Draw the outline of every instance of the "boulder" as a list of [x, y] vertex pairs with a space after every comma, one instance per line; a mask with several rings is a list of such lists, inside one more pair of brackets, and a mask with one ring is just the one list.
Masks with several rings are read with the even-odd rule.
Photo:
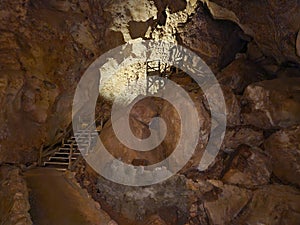
[[239, 34], [243, 32], [233, 23], [226, 21], [218, 22], [212, 19], [208, 12], [200, 5], [191, 20], [184, 27], [179, 29], [179, 35], [184, 45], [190, 48], [202, 57], [202, 58], [210, 67], [213, 71], [217, 71], [222, 68], [223, 68], [235, 59], [235, 54], [239, 52], [243, 47], [245, 43], [240, 39]]
[[240, 186], [248, 188], [253, 188], [258, 186], [265, 185], [269, 183], [272, 170], [271, 171], [271, 166], [270, 157], [264, 152], [258, 148], [252, 148], [248, 146], [241, 146], [238, 150], [238, 152], [232, 161], [230, 167], [223, 177], [223, 182]]
[[29, 212], [30, 208], [29, 201], [28, 191], [25, 179], [22, 176], [19, 168], [12, 167], [6, 166], [0, 166], [0, 197], [1, 201], [0, 208], [0, 224], [11, 225], [20, 224], [29, 225], [33, 225]]
[[264, 143], [265, 149], [270, 155], [272, 157], [272, 161], [273, 171], [276, 177], [277, 177], [284, 182], [295, 184], [300, 186], [300, 126], [294, 127], [278, 131], [269, 137]]
[[222, 149], [226, 151], [231, 151], [236, 149], [241, 145], [243, 144], [254, 147], [255, 146], [259, 146], [263, 143], [264, 139], [263, 131], [258, 129], [253, 129], [249, 127], [237, 127], [233, 128], [228, 128], [225, 134], [224, 140], [223, 142]]
[[269, 185], [255, 191], [252, 199], [247, 208], [239, 218], [232, 224], [236, 225], [240, 224], [255, 225], [259, 224], [278, 225], [295, 225], [299, 224], [300, 218], [300, 192], [292, 187], [281, 185]]
[[248, 60], [244, 59], [238, 59], [234, 61], [220, 72], [217, 76], [219, 81], [222, 85], [230, 87], [234, 92], [236, 94], [242, 94], [244, 90], [249, 84], [257, 82], [263, 80], [265, 71], [259, 67], [259, 66]]
[[299, 79], [300, 75], [300, 69], [296, 67], [285, 67], [278, 71], [277, 76], [279, 78], [285, 78], [298, 77]]
[[245, 189], [230, 185], [225, 185], [220, 182], [214, 182], [214, 186], [215, 185], [222, 190], [218, 195], [216, 200], [204, 202], [204, 206], [208, 215], [211, 224], [216, 224], [221, 225], [230, 224], [234, 217], [236, 217], [243, 209], [251, 198], [251, 192]]
[[145, 225], [167, 225], [165, 221], [161, 219], [162, 218], [158, 215], [154, 215], [150, 217], [145, 223]]
[[299, 20], [300, 22], [300, 4], [298, 0], [282, 1], [274, 1], [270, 0], [266, 1], [260, 0], [255, 2], [249, 1], [248, 2], [235, 0], [200, 0], [207, 5], [214, 18], [224, 20], [229, 20], [238, 24], [243, 30], [247, 34], [253, 37], [255, 41], [264, 54], [269, 57], [275, 58], [279, 64], [283, 62], [291, 61], [293, 62], [300, 63], [300, 58], [296, 53], [296, 35], [300, 28]]
[[[147, 160], [147, 164], [151, 164], [159, 162], [164, 159], [166, 152], [164, 148], [160, 145], [152, 151], [142, 152], [133, 150], [122, 144], [116, 135], [113, 128], [110, 120], [104, 127], [100, 135], [100, 137], [105, 146], [110, 153], [114, 155], [115, 158], [121, 158], [124, 162], [129, 163], [140, 161], [142, 160], [146, 162]], [[159, 114], [160, 106], [164, 101], [156, 101], [153, 99], [149, 99], [147, 98], [137, 102], [133, 107], [129, 115], [129, 122], [132, 133], [138, 138], [143, 139], [149, 137], [150, 133], [149, 124], [153, 117]], [[128, 110], [125, 107], [124, 110]]]
[[287, 78], [285, 79], [280, 79], [268, 80], [252, 84], [247, 87], [244, 93], [243, 98], [243, 103], [248, 104], [245, 108], [242, 117], [244, 124], [250, 124], [263, 129], [285, 128], [290, 126], [300, 124], [300, 101], [299, 94], [300, 82], [300, 78]]

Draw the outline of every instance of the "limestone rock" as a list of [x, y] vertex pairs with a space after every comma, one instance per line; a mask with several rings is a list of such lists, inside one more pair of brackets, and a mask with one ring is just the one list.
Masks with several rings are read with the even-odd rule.
[[248, 35], [252, 36], [264, 54], [264, 55], [272, 57], [276, 59], [278, 63], [289, 61], [299, 63], [300, 59], [296, 54], [296, 45], [295, 38], [300, 27], [299, 23], [300, 17], [300, 4], [298, 0], [284, 1], [270, 1], [246, 2], [226, 0], [202, 0], [208, 7], [215, 19], [230, 20], [237, 23], [243, 30]]
[[300, 103], [299, 92], [300, 78], [288, 78], [286, 79], [280, 79], [268, 80], [252, 84], [247, 87], [244, 94], [243, 98], [248, 104], [247, 108], [242, 116], [245, 124], [250, 124], [263, 129], [278, 128], [282, 128], [294, 125], [299, 124], [300, 120]]
[[247, 59], [253, 62], [258, 62], [266, 57], [264, 55], [262, 52], [259, 47], [255, 42], [256, 41], [252, 41], [250, 42], [249, 42], [247, 46], [247, 50], [246, 55], [247, 53]]
[[[198, 197], [212, 190], [204, 187], [204, 185], [199, 185], [198, 191], [187, 189], [187, 180], [184, 176], [176, 175], [164, 182], [154, 185], [143, 187], [134, 187], [126, 186], [111, 182], [100, 177], [98, 178], [95, 193], [100, 192], [102, 196], [106, 196], [105, 202], [111, 207], [115, 209], [118, 214], [124, 217], [133, 223], [133, 222], [140, 221], [144, 224], [148, 224], [149, 215], [157, 215], [150, 220], [152, 221], [156, 221], [164, 224], [162, 220], [163, 220], [168, 224], [182, 224], [177, 222], [181, 214], [186, 217], [192, 204]], [[160, 219], [156, 216], [159, 215]]]
[[210, 66], [213, 71], [217, 71], [225, 66], [234, 60], [235, 54], [240, 51], [244, 44], [242, 40], [239, 37], [240, 29], [234, 24], [229, 22], [225, 22], [219, 23], [212, 19], [202, 6], [200, 6], [190, 22], [187, 23], [184, 27], [180, 29], [179, 35], [182, 40], [183, 44], [187, 46], [201, 56], [206, 63]]
[[[200, 131], [199, 129], [200, 134], [198, 140], [198, 144], [196, 148], [193, 156], [187, 164], [185, 170], [193, 166], [197, 166], [207, 143], [210, 131], [210, 117], [204, 106], [202, 93], [198, 92], [196, 93], [190, 93], [190, 96], [195, 105], [198, 112], [198, 118], [200, 125]], [[166, 150], [166, 154], [169, 155], [173, 152], [178, 142], [181, 137], [181, 121], [182, 123], [180, 116], [175, 109], [171, 104], [165, 103], [162, 107], [160, 114], [161, 118], [165, 120], [166, 124], [168, 124], [168, 132], [164, 140], [163, 145]], [[188, 110], [189, 105], [183, 104], [181, 105], [182, 109]], [[179, 162], [183, 159], [174, 159]], [[177, 101], [175, 95], [173, 101]], [[184, 135], [189, 135], [188, 133]]]
[[233, 159], [229, 169], [225, 174], [222, 180], [227, 183], [241, 186], [245, 187], [250, 188], [262, 185], [268, 184], [270, 179], [271, 173], [272, 172], [271, 167], [270, 157], [264, 152], [258, 148], [251, 148], [247, 146], [241, 146], [238, 151], [237, 155]]
[[27, 83], [23, 90], [22, 101], [22, 110], [34, 121], [40, 123], [45, 123], [48, 117], [48, 112], [50, 108], [55, 102], [56, 98], [59, 94], [59, 91], [56, 85], [46, 80], [41, 80], [33, 75], [32, 77], [27, 79]]
[[282, 68], [282, 69], [278, 71], [277, 76], [279, 78], [287, 78], [298, 77], [299, 79], [300, 75], [300, 71], [299, 68], [288, 67], [286, 68]]
[[252, 201], [249, 204], [246, 211], [232, 224], [238, 225], [239, 224], [247, 224], [251, 225], [262, 224], [295, 225], [299, 224], [300, 216], [300, 192], [292, 187], [280, 185], [268, 185], [254, 192]]
[[275, 133], [268, 138], [264, 144], [266, 151], [270, 154], [272, 158], [273, 170], [274, 174], [280, 179], [285, 182], [296, 184], [300, 186], [300, 147], [299, 149], [300, 143], [300, 128], [298, 125], [297, 127], [289, 128], [279, 131]]
[[165, 221], [160, 218], [160, 216], [156, 215], [151, 216], [146, 222], [145, 225], [167, 225]]
[[239, 146], [243, 144], [251, 146], [259, 146], [263, 143], [264, 139], [263, 131], [256, 129], [257, 130], [247, 127], [235, 127], [237, 128], [227, 129], [227, 131], [226, 131], [222, 147], [222, 149], [227, 150], [234, 150], [238, 148]]
[[145, 22], [151, 18], [152, 18], [156, 19], [157, 13], [157, 9], [155, 6], [153, 1], [141, 1], [143, 2], [136, 0], [128, 0], [124, 1], [118, 1], [108, 5], [104, 10], [110, 12], [112, 15], [113, 20], [110, 29], [117, 32], [122, 32], [125, 41], [128, 41], [132, 39], [128, 27], [128, 23], [131, 21], [141, 22]]
[[221, 193], [218, 196], [217, 200], [204, 202], [204, 206], [206, 210], [210, 220], [212, 224], [217, 224], [221, 225], [230, 224], [234, 217], [236, 217], [243, 209], [251, 198], [251, 192], [241, 188], [235, 186], [219, 184], [219, 188], [221, 189]]
[[42, 145], [50, 145], [57, 141], [54, 137], [59, 137], [71, 122], [71, 107], [73, 98], [68, 96], [73, 96], [77, 83], [84, 71], [94, 58], [112, 47], [109, 43], [116, 44], [114, 41], [108, 42], [103, 41], [112, 38], [105, 36], [105, 31], [110, 25], [102, 23], [97, 32], [94, 25], [101, 20], [110, 20], [109, 15], [89, 15], [89, 8], [99, 8], [99, 2], [86, 1], [89, 7], [82, 11], [79, 2], [54, 0], [48, 1], [37, 1], [33, 2], [16, 0], [8, 1], [1, 1], [0, 8], [1, 27], [0, 42], [0, 122], [5, 127], [3, 137], [5, 137], [1, 142], [0, 161], [11, 163], [36, 161], [37, 151]]
[[[110, 120], [105, 126], [102, 131], [100, 136], [105, 146], [116, 158], [120, 158], [127, 163], [131, 163], [135, 160], [144, 160], [149, 164], [156, 163], [162, 160], [164, 155], [165, 155], [165, 151], [161, 145], [152, 151], [144, 152], [135, 151], [122, 144], [118, 138], [115, 134]], [[130, 113], [129, 118], [131, 130], [134, 135], [138, 138], [142, 139], [147, 138], [150, 134], [149, 124], [154, 116], [158, 115], [160, 109], [159, 105], [162, 104], [162, 100], [157, 102], [152, 99], [146, 99], [136, 103]]]
[[263, 69], [260, 69], [258, 65], [255, 64], [248, 60], [243, 59], [239, 59], [234, 61], [228, 66], [219, 73], [217, 77], [220, 83], [226, 86], [228, 86], [237, 94], [242, 94], [244, 90], [249, 84], [257, 82], [263, 79], [264, 75], [264, 73]]
[[0, 197], [1, 201], [0, 208], [0, 223], [6, 225], [22, 224], [27, 225], [32, 225], [32, 221], [28, 212], [30, 208], [29, 202], [28, 191], [26, 183], [24, 179], [21, 175], [18, 168], [3, 166], [0, 169]]
[[84, 23], [79, 23], [73, 26], [71, 34], [75, 41], [82, 45], [83, 47], [92, 51], [93, 52], [97, 51], [97, 47], [96, 45], [95, 38], [92, 33], [91, 28], [90, 28], [88, 23], [86, 22]]

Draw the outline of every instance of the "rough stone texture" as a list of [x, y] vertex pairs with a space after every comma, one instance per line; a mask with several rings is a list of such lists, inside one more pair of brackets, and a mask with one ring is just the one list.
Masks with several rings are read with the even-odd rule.
[[[143, 160], [148, 164], [157, 163], [172, 153], [177, 145], [181, 131], [181, 120], [175, 108], [167, 102], [156, 98], [145, 98], [134, 105], [133, 109], [130, 113], [130, 124], [132, 132], [135, 136], [142, 139], [147, 138], [150, 134], [149, 125], [153, 117], [160, 116], [165, 122], [167, 126], [167, 134], [161, 145], [149, 152], [140, 152], [131, 150], [120, 142], [115, 135], [110, 120], [104, 127], [100, 135], [101, 139], [108, 150], [117, 158], [121, 158], [124, 162], [131, 163], [136, 159]], [[203, 104], [203, 98], [200, 91], [197, 93], [189, 93], [194, 102], [199, 115], [200, 129], [200, 134], [197, 148], [195, 151], [196, 153], [188, 164], [188, 167], [195, 166], [198, 164], [208, 139], [208, 135], [210, 131], [210, 117]], [[180, 106], [184, 109], [187, 109], [188, 105], [183, 104]], [[179, 97], [173, 96], [173, 103]], [[182, 159], [176, 159], [178, 162]]]
[[246, 209], [239, 218], [232, 224], [236, 225], [243, 224], [255, 225], [259, 224], [286, 225], [295, 225], [299, 224], [300, 218], [300, 192], [292, 187], [280, 185], [271, 185], [261, 188], [254, 192], [252, 201], [249, 204]]
[[220, 72], [217, 76], [220, 83], [231, 88], [234, 92], [236, 94], [242, 94], [244, 90], [249, 84], [257, 82], [263, 80], [264, 76], [264, 70], [260, 68], [259, 67], [259, 66], [248, 60], [242, 59], [237, 59]]
[[[151, 164], [156, 163], [163, 159], [165, 155], [165, 152], [162, 146], [158, 146], [156, 149], [151, 152], [144, 152], [134, 151], [130, 149], [119, 141], [115, 134], [110, 120], [105, 126], [101, 132], [100, 137], [104, 144], [107, 149], [117, 158], [121, 158], [123, 162], [132, 163], [135, 159], [144, 160], [147, 164]], [[145, 99], [140, 101], [135, 105], [130, 113], [130, 126], [133, 134], [138, 138], [144, 139], [150, 135], [149, 123], [153, 117], [159, 114], [160, 109], [159, 105], [163, 103], [163, 101], [154, 102], [156, 100]], [[148, 104], [151, 102], [153, 104]]]
[[298, 77], [299, 79], [300, 75], [300, 69], [295, 67], [289, 67], [285, 68], [282, 68], [282, 69], [278, 71], [277, 76], [279, 78], [285, 78]]
[[221, 22], [220, 23], [212, 19], [202, 6], [199, 6], [196, 12], [191, 21], [186, 24], [183, 28], [179, 29], [179, 34], [183, 44], [187, 46], [200, 55], [203, 59], [210, 67], [214, 71], [218, 71], [219, 69], [224, 67], [232, 61], [234, 60], [236, 54], [243, 48], [244, 44], [238, 35], [243, 32], [235, 25], [227, 21]]
[[[0, 41], [1, 45], [0, 54], [0, 104], [1, 139], [0, 162], [28, 162], [36, 160], [38, 150], [42, 144], [49, 145], [61, 138], [61, 133], [69, 126], [71, 119], [71, 105], [76, 84], [82, 73], [92, 61], [94, 57], [115, 46], [124, 42], [119, 39], [111, 40], [110, 36], [106, 36], [107, 26], [111, 17], [100, 12], [103, 5], [92, 1], [74, 1], [64, 2], [56, 0], [48, 1], [41, 0], [33, 2], [14, 0], [12, 1], [2, 1], [0, 5], [1, 30]], [[109, 40], [109, 47], [105, 40]]]
[[220, 225], [227, 224], [231, 224], [231, 222], [243, 209], [251, 198], [251, 192], [241, 188], [234, 186], [228, 185], [224, 185], [220, 182], [213, 182], [217, 187], [221, 189], [221, 193], [218, 196], [217, 200], [204, 202], [204, 206], [207, 211], [208, 216], [211, 223]]
[[[196, 108], [198, 112], [198, 119], [200, 123], [200, 133], [197, 148], [196, 146], [195, 152], [193, 156], [186, 166], [185, 169], [195, 166], [198, 164], [207, 143], [210, 131], [210, 117], [204, 106], [203, 101], [203, 97], [200, 91], [195, 93], [189, 93], [191, 98], [194, 102]], [[166, 150], [167, 155], [171, 154], [175, 148], [180, 137], [181, 127], [181, 121], [179, 116], [176, 110], [172, 105], [168, 104], [163, 104], [162, 110], [160, 114], [161, 118], [165, 120], [169, 127], [168, 126], [169, 131], [163, 142], [163, 145]], [[182, 108], [188, 110], [188, 106], [182, 104]], [[176, 96], [174, 96], [174, 101], [176, 101]], [[182, 159], [177, 159], [178, 163]]]
[[[77, 168], [76, 176], [81, 185], [89, 191], [93, 198], [100, 202], [102, 206], [102, 208], [111, 212], [111, 217], [115, 219], [119, 224], [128, 224], [143, 225], [150, 221], [158, 219], [158, 215], [166, 224], [184, 224], [187, 220], [192, 204], [198, 204], [199, 199], [213, 199], [217, 190], [211, 184], [203, 180], [193, 181], [180, 175], [176, 175], [168, 180], [162, 183], [145, 187], [132, 187], [120, 185], [106, 180], [98, 176], [86, 163], [82, 162]], [[204, 209], [202, 208], [202, 215], [205, 215]]]
[[248, 35], [252, 36], [264, 54], [264, 55], [272, 57], [276, 59], [278, 63], [290, 61], [300, 63], [300, 58], [296, 53], [296, 35], [300, 28], [300, 4], [298, 0], [284, 1], [274, 1], [270, 0], [266, 1], [261, 0], [253, 2], [252, 1], [244, 2], [246, 1], [216, 0], [201, 0], [206, 3], [212, 14], [215, 18], [220, 19], [230, 20], [237, 23], [243, 30]]
[[263, 129], [282, 128], [290, 126], [299, 124], [300, 120], [300, 99], [299, 92], [300, 78], [287, 78], [285, 79], [277, 79], [264, 81], [252, 84], [247, 87], [243, 96], [244, 100], [248, 105], [244, 112], [246, 112], [242, 115], [244, 124], [250, 124]]
[[[114, 2], [114, 4], [111, 4], [104, 10], [111, 13], [113, 18], [113, 21], [110, 28], [115, 31], [122, 32], [125, 41], [131, 40], [135, 35], [134, 33], [139, 33], [139, 32], [136, 26], [133, 34], [130, 35], [130, 32], [127, 25], [131, 22], [146, 22], [151, 19], [156, 19], [157, 15], [157, 9], [155, 6], [153, 1], [128, 0], [122, 1], [124, 0], [119, 0]], [[145, 34], [149, 27], [148, 25], [143, 33]]]
[[[227, 126], [229, 127], [233, 127], [239, 125], [240, 125], [240, 116], [241, 110], [239, 98], [234, 94], [230, 87], [222, 85], [220, 85], [223, 95], [225, 101], [226, 111]], [[205, 97], [212, 99], [214, 99], [215, 100], [211, 103], [218, 111], [223, 112], [224, 109], [222, 108], [223, 104], [219, 104], [219, 101], [221, 101], [221, 96], [219, 96], [217, 92], [211, 91], [211, 90], [215, 90], [212, 88], [216, 88], [216, 86], [212, 86], [210, 91], [208, 91], [205, 95]], [[210, 111], [210, 107], [207, 101], [203, 101], [207, 110]]]
[[296, 184], [300, 187], [300, 127], [299, 126], [290, 128], [279, 131], [270, 136], [265, 142], [264, 145], [267, 152], [271, 155], [272, 159], [273, 171], [276, 176], [280, 179], [285, 182]]
[[146, 222], [145, 225], [167, 225], [165, 221], [160, 218], [161, 217], [157, 215], [153, 215], [155, 216], [151, 216]]
[[270, 179], [271, 173], [272, 172], [271, 167], [270, 157], [264, 152], [258, 148], [251, 148], [247, 146], [241, 146], [238, 150], [237, 155], [233, 159], [229, 169], [225, 174], [222, 180], [226, 183], [242, 186], [248, 188], [252, 188], [257, 186], [264, 185], [268, 184]]
[[0, 200], [1, 198], [0, 205], [0, 223], [4, 225], [14, 225], [18, 224], [27, 225], [32, 225], [32, 221], [28, 212], [30, 208], [28, 197], [28, 191], [26, 183], [22, 176], [20, 174], [20, 170], [17, 168], [6, 166], [0, 166]]
[[251, 146], [259, 146], [263, 143], [264, 139], [263, 131], [257, 129], [253, 129], [248, 127], [234, 127], [236, 128], [228, 129], [226, 131], [222, 147], [223, 150], [227, 151], [234, 150], [243, 144]]

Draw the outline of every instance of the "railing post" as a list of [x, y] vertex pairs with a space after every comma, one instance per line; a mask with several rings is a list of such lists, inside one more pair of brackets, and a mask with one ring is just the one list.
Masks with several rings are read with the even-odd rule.
[[71, 147], [69, 157], [68, 169], [71, 170], [72, 165], [72, 161], [73, 149], [73, 143], [71, 143]]

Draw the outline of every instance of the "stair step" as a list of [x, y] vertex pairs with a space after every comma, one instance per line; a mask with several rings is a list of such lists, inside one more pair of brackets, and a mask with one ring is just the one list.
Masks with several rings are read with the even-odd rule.
[[[63, 145], [64, 147], [67, 146], [71, 147], [72, 144], [70, 143], [64, 143]], [[79, 144], [75, 143], [74, 142], [73, 147], [75, 147]]]
[[62, 147], [58, 149], [59, 151], [62, 150], [70, 150], [70, 148], [66, 148]]
[[45, 167], [47, 165], [64, 165], [68, 166], [70, 164], [63, 162], [54, 162], [46, 161], [48, 162], [44, 162]]
[[58, 171], [64, 172], [68, 170], [65, 168], [54, 168]]
[[[68, 152], [57, 152], [53, 155], [57, 156], [56, 155], [60, 156], [65, 155], [68, 157], [70, 153]], [[72, 155], [80, 155], [80, 154], [79, 150], [77, 153], [77, 151], [72, 153], [74, 154]]]
[[[69, 157], [61, 157], [51, 156], [49, 159], [49, 161], [54, 160], [69, 160]], [[73, 160], [78, 159], [75, 157], [70, 158]]]
[[[63, 149], [58, 149], [60, 150], [55, 153], [59, 152], [63, 153], [67, 154], [65, 153], [70, 153], [71, 149], [65, 148], [61, 148]], [[80, 152], [79, 149], [73, 149], [73, 153], [79, 152], [78, 153]]]

